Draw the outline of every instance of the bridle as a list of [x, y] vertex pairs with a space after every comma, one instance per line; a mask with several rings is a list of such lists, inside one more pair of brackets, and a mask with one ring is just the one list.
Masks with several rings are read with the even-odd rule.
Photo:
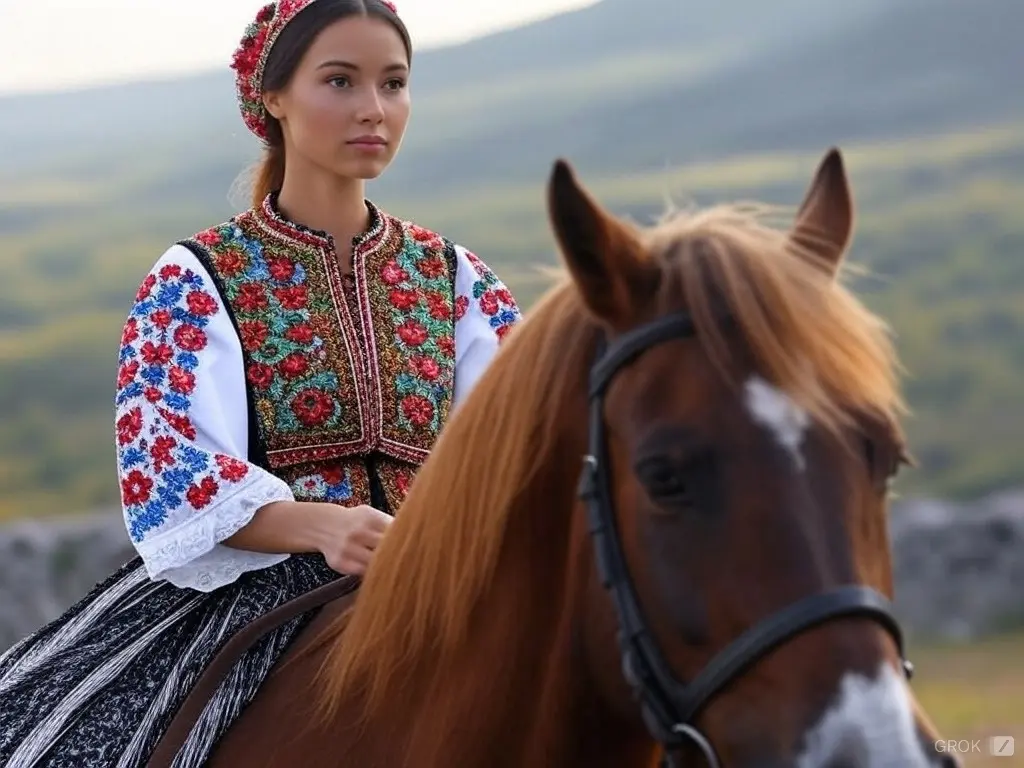
[[[876, 590], [860, 585], [843, 586], [798, 600], [753, 626], [720, 651], [694, 679], [685, 684], [678, 681], [658, 647], [643, 615], [632, 583], [615, 521], [610, 485], [610, 468], [603, 416], [604, 396], [615, 375], [647, 349], [668, 340], [695, 336], [696, 330], [692, 319], [686, 312], [662, 317], [615, 338], [609, 346], [600, 341], [597, 358], [590, 372], [589, 399], [590, 403], [589, 448], [580, 477], [579, 497], [587, 503], [598, 573], [615, 606], [619, 627], [618, 637], [624, 676], [637, 695], [647, 729], [664, 750], [663, 768], [680, 768], [677, 752], [689, 742], [697, 746], [711, 768], [720, 768], [720, 761], [710, 741], [693, 725], [700, 712], [724, 687], [777, 646], [816, 625], [838, 617], [860, 616], [876, 620], [891, 634], [903, 659], [903, 636], [889, 600]], [[903, 660], [904, 671], [908, 679], [913, 673], [912, 663]]]

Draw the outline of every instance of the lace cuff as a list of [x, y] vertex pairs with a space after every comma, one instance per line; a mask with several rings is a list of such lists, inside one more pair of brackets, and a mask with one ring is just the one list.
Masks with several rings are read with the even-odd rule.
[[208, 592], [235, 581], [242, 573], [269, 567], [288, 559], [289, 554], [268, 554], [237, 549], [220, 543], [246, 525], [260, 508], [272, 502], [293, 500], [293, 494], [283, 481], [271, 475], [260, 475], [257, 480], [241, 488], [231, 496], [219, 501], [217, 507], [194, 517], [174, 528], [136, 543], [136, 547], [152, 580], [164, 579], [178, 587]]

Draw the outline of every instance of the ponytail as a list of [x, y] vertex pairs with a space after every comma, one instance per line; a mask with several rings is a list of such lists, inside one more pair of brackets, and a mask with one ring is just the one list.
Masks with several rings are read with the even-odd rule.
[[256, 172], [252, 190], [252, 207], [260, 207], [267, 195], [274, 191], [280, 190], [284, 180], [285, 164], [285, 153], [282, 143], [275, 142], [265, 149], [264, 155]]

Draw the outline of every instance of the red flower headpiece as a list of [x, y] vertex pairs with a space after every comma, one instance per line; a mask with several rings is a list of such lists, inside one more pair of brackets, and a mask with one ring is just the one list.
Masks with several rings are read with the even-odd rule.
[[[248, 25], [240, 43], [234, 54], [230, 65], [236, 74], [236, 95], [243, 120], [248, 128], [264, 142], [268, 142], [267, 123], [268, 116], [262, 101], [264, 68], [271, 49], [284, 28], [305, 8], [316, 0], [277, 0], [266, 5], [259, 11], [254, 21]], [[389, 0], [383, 0], [383, 4], [397, 15], [397, 6]]]

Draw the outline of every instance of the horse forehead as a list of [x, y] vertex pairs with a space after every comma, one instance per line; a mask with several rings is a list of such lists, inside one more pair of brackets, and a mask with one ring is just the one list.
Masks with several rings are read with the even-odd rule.
[[783, 448], [793, 459], [798, 468], [803, 470], [805, 463], [801, 448], [806, 434], [811, 424], [810, 414], [784, 392], [759, 376], [753, 375], [744, 383], [744, 403], [747, 411], [753, 421], [767, 430], [779, 446]]

